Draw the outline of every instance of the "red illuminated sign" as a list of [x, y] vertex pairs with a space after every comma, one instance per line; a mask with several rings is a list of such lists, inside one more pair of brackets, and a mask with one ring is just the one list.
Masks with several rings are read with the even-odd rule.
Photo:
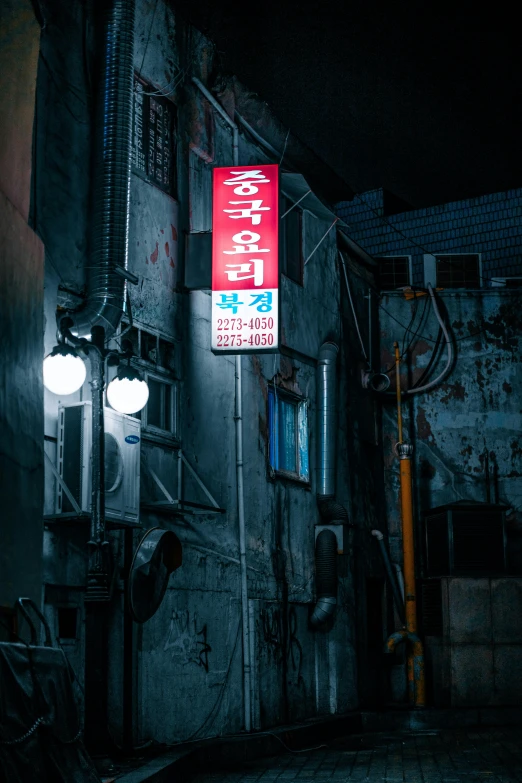
[[279, 318], [279, 276], [278, 253], [279, 196], [278, 165], [216, 167], [213, 172], [212, 319], [212, 351], [222, 353], [262, 352], [278, 350]]

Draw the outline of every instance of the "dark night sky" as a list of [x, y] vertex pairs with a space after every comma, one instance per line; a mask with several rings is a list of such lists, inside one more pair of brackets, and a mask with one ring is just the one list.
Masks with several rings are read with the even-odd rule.
[[[381, 6], [373, 3], [321, 2], [313, 6], [301, 3], [221, 2], [206, 0], [176, 0], [176, 7], [217, 44], [223, 65], [263, 98], [291, 131], [330, 164], [358, 193], [381, 185], [418, 207], [522, 185], [521, 142], [521, 78], [519, 27], [501, 4], [450, 8], [447, 13], [419, 3], [389, 3]], [[255, 21], [243, 11], [255, 12]]]

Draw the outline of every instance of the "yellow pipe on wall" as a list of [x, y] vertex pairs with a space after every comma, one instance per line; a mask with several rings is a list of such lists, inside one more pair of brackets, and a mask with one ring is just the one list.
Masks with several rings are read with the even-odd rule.
[[414, 448], [403, 440], [400, 376], [400, 358], [399, 346], [396, 341], [394, 345], [395, 353], [398, 429], [399, 438], [396, 451], [400, 461], [400, 486], [403, 556], [403, 568], [405, 603], [406, 632], [415, 637], [415, 643], [410, 645], [407, 662], [409, 691], [409, 701], [417, 706], [425, 706], [425, 692], [424, 659], [422, 643], [416, 635], [417, 625], [414, 532], [412, 487], [412, 470], [411, 461]]

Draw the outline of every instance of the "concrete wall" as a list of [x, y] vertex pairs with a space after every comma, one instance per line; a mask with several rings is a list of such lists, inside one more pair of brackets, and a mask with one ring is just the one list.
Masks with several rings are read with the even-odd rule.
[[[135, 323], [172, 339], [175, 344], [174, 370], [180, 388], [180, 439], [158, 441], [142, 435], [142, 458], [154, 469], [173, 497], [177, 496], [177, 450], [181, 444], [184, 455], [225, 513], [169, 514], [144, 509], [141, 520], [143, 531], [155, 525], [174, 530], [183, 543], [183, 565], [172, 577], [161, 607], [150, 621], [133, 629], [131, 645], [133, 740], [168, 742], [241, 730], [243, 724], [239, 582], [234, 423], [234, 359], [210, 353], [210, 291], [183, 291], [184, 233], [211, 230], [210, 191], [212, 166], [232, 162], [231, 132], [188, 81], [187, 72], [210, 82], [215, 68], [212, 45], [196, 31], [184, 27], [165, 3], [156, 3], [137, 0], [135, 68], [158, 88], [171, 84], [167, 92], [178, 108], [177, 193], [175, 200], [136, 175], [132, 176], [129, 268], [140, 280], [130, 293]], [[307, 620], [314, 601], [314, 526], [319, 522], [315, 494], [315, 360], [322, 341], [334, 338], [342, 347], [339, 365], [338, 497], [364, 532], [362, 546], [366, 551], [375, 514], [372, 481], [356, 478], [359, 460], [371, 470], [373, 451], [365, 453], [359, 433], [358, 380], [340, 310], [341, 282], [335, 232], [331, 232], [306, 267], [304, 288], [282, 279], [283, 342], [286, 355], [248, 356], [243, 359], [244, 455], [248, 577], [254, 656], [254, 721], [257, 728], [355, 709], [358, 703], [355, 596], [351, 543], [340, 561], [339, 611], [331, 631], [312, 631]], [[45, 150], [38, 172], [38, 228], [46, 240], [46, 351], [55, 343], [55, 305], [77, 306], [84, 283], [84, 266], [88, 256], [90, 170], [93, 135], [88, 102], [65, 104], [57, 87], [63, 78], [80, 90], [90, 78], [75, 55], [84, 40], [88, 62], [92, 53], [90, 8], [70, 8], [58, 21], [57, 6], [49, 4], [56, 25], [49, 27], [41, 47], [51, 68], [40, 64], [40, 100], [50, 107], [37, 131], [38, 149]], [[309, 400], [310, 485], [270, 477], [267, 462], [267, 383], [273, 382]], [[86, 582], [85, 528], [58, 527], [49, 521], [45, 544], [47, 614], [55, 630], [58, 604], [75, 606]], [[118, 743], [123, 737], [124, 612], [122, 572], [118, 570], [110, 616], [109, 727]], [[58, 397], [45, 393], [46, 450], [56, 460]], [[305, 212], [304, 256], [309, 254], [333, 222]], [[269, 160], [244, 134], [240, 137], [240, 162], [248, 164]], [[209, 500], [186, 469], [182, 489], [184, 498], [201, 504]], [[68, 651], [82, 681], [83, 632]], [[142, 470], [142, 500], [164, 499]], [[53, 512], [55, 486], [50, 471], [46, 478], [46, 514]], [[118, 565], [122, 566], [123, 534], [114, 530], [110, 534]], [[81, 391], [66, 401], [89, 399], [88, 378]], [[374, 411], [369, 426], [376, 450]], [[344, 401], [358, 390], [349, 410]], [[61, 47], [65, 36], [72, 49]]]
[[442, 637], [428, 637], [427, 642], [427, 655], [432, 681], [428, 684], [433, 691], [436, 706], [451, 706], [455, 707], [519, 705], [522, 697], [522, 681], [519, 674], [522, 666], [522, 636], [519, 619], [522, 611], [522, 579], [514, 577], [497, 579], [477, 578], [470, 579], [448, 578], [442, 580], [443, 632]]
[[[522, 530], [522, 454], [519, 444], [521, 421], [519, 390], [522, 377], [522, 366], [519, 347], [521, 330], [521, 295], [515, 291], [487, 290], [469, 292], [441, 292], [440, 299], [455, 339], [456, 354], [451, 372], [442, 384], [425, 394], [416, 395], [404, 405], [405, 435], [414, 444], [416, 517], [419, 521], [428, 509], [459, 500], [499, 501], [511, 507], [508, 517], [509, 550], [515, 565], [520, 562], [520, 534]], [[392, 400], [384, 409], [383, 431], [388, 525], [394, 551], [400, 555], [400, 521], [398, 463], [392, 448], [397, 439], [396, 411]], [[384, 369], [393, 365], [393, 341], [408, 344], [412, 337], [405, 334], [405, 327], [410, 321], [416, 300], [407, 301], [399, 294], [383, 295], [380, 314], [381, 360]], [[404, 363], [403, 388], [408, 388], [421, 376], [431, 357], [438, 330], [438, 323], [430, 306], [423, 317], [423, 299], [417, 303], [417, 316], [411, 330], [418, 333]], [[442, 348], [430, 377], [434, 379], [444, 366], [445, 355]], [[392, 388], [396, 378], [391, 371]]]
[[349, 224], [351, 237], [373, 256], [408, 255], [412, 257], [413, 285], [424, 284], [423, 257], [425, 253], [441, 254], [456, 253], [481, 253], [483, 277], [522, 276], [522, 267], [520, 256], [522, 241], [522, 188], [516, 188], [508, 191], [495, 193], [421, 209], [405, 211], [407, 206], [396, 208], [393, 214], [386, 210], [386, 195], [381, 188], [357, 196], [350, 202], [342, 202], [336, 206], [338, 215]]
[[[0, 466], [0, 607], [10, 607], [19, 596], [28, 596], [41, 605], [43, 469], [43, 393], [42, 380], [43, 336], [43, 244], [26, 222], [29, 210], [34, 104], [39, 28], [30, 2], [13, 2], [2, 3], [0, 11], [0, 80], [5, 105], [0, 118], [1, 145], [0, 158]], [[2, 616], [3, 623], [9, 619]]]

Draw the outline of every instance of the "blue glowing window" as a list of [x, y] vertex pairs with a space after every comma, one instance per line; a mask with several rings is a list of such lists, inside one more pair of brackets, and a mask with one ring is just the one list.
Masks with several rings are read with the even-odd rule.
[[270, 467], [276, 472], [303, 481], [309, 481], [308, 432], [308, 401], [299, 399], [288, 394], [275, 387], [268, 388], [269, 461]]

